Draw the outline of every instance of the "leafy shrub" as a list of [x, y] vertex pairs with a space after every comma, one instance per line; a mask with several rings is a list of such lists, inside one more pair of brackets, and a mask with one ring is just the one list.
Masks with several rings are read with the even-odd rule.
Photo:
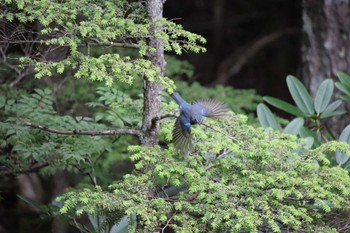
[[[267, 102], [272, 105], [297, 117], [290, 122], [284, 129], [283, 132], [294, 135], [297, 135], [308, 140], [309, 146], [314, 148], [319, 146], [326, 141], [338, 139], [338, 141], [341, 141], [350, 143], [350, 125], [344, 128], [337, 138], [335, 134], [325, 122], [324, 120], [329, 118], [338, 116], [346, 113], [344, 109], [337, 110], [342, 104], [342, 100], [336, 99], [335, 101], [331, 102], [334, 86], [333, 80], [329, 79], [324, 80], [320, 85], [314, 99], [312, 99], [305, 86], [295, 77], [290, 75], [291, 76], [287, 76], [287, 82], [290, 93], [296, 105], [296, 106], [290, 104], [282, 100], [267, 96], [262, 98]], [[272, 112], [263, 104], [259, 104], [257, 111], [258, 117], [261, 124], [264, 128], [272, 128], [278, 130], [281, 128]], [[341, 81], [336, 83], [336, 86], [346, 94], [340, 97], [347, 101], [349, 98], [347, 89], [350, 78], [350, 76], [342, 72], [338, 72], [338, 76]], [[329, 156], [337, 165], [341, 165], [349, 169], [350, 163], [347, 163], [350, 157], [348, 152], [344, 153], [337, 151], [334, 156]]]

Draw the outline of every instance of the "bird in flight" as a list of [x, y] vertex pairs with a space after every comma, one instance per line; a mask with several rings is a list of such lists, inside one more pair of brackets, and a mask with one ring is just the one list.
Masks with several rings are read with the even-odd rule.
[[173, 142], [175, 147], [178, 151], [185, 152], [189, 151], [191, 147], [191, 126], [195, 124], [201, 124], [203, 121], [203, 117], [209, 117], [218, 118], [222, 116], [226, 115], [229, 110], [224, 104], [216, 100], [198, 100], [190, 104], [183, 99], [177, 91], [170, 95], [179, 106], [180, 113], [175, 122], [175, 126], [173, 130]]

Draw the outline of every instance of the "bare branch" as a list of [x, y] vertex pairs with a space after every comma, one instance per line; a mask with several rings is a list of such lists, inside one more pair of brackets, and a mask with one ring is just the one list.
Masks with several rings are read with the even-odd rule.
[[149, 129], [154, 130], [157, 125], [157, 123], [163, 119], [171, 117], [178, 117], [175, 115], [175, 111], [174, 111], [172, 112], [171, 112], [167, 114], [165, 114], [159, 117], [154, 117], [151, 122], [152, 122], [151, 128]]
[[[91, 46], [111, 46], [127, 48], [139, 48], [139, 45], [130, 43], [109, 42], [108, 43], [104, 42], [100, 42], [96, 40], [94, 41], [96, 42], [89, 42], [88, 45]], [[0, 41], [0, 44], [46, 44], [47, 42], [48, 41], [40, 40], [21, 40], [3, 41], [4, 40]], [[87, 47], [87, 43], [83, 43], [78, 46], [80, 47]]]
[[176, 116], [175, 111], [169, 113], [159, 116], [161, 117], [156, 117], [152, 119], [152, 122], [155, 123], [158, 121], [159, 121], [166, 118], [173, 117], [177, 117], [177, 114]]
[[41, 169], [42, 168], [46, 167], [50, 165], [48, 162], [44, 162], [44, 163], [35, 164], [28, 168], [23, 170], [17, 170], [19, 171], [13, 170], [9, 170], [11, 169], [5, 170], [0, 170], [0, 176], [9, 175], [13, 175], [26, 173], [30, 173], [35, 172]]
[[[221, 154], [217, 156], [215, 160], [221, 159], [225, 157], [227, 155], [233, 152], [229, 150], [227, 150], [225, 149]], [[213, 167], [217, 166], [219, 164], [212, 164], [212, 163], [208, 165], [203, 169], [206, 171], [207, 171]]]
[[134, 135], [139, 137], [143, 135], [143, 134], [141, 130], [131, 129], [124, 129], [104, 130], [90, 131], [78, 130], [74, 130], [70, 131], [66, 130], [60, 130], [41, 125], [33, 124], [29, 122], [24, 122], [23, 125], [26, 126], [33, 128], [38, 129], [52, 133], [56, 134], [69, 135], [87, 135], [91, 136], [108, 135]]
[[178, 116], [174, 113], [177, 111], [174, 111], [163, 115], [161, 115], [159, 120], [160, 120], [171, 117], [176, 117]]
[[166, 229], [169, 225], [175, 215], [176, 215], [177, 211], [175, 209], [175, 211], [172, 215], [167, 221], [163, 228], [161, 230], [162, 233], [164, 233]]

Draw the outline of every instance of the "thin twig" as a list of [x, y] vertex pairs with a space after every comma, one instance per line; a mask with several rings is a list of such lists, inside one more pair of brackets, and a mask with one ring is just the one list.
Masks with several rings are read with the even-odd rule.
[[28, 75], [31, 75], [29, 74], [33, 73], [34, 69], [33, 67], [28, 67], [23, 71], [25, 72], [21, 72], [15, 80], [10, 83], [11, 88], [12, 87], [16, 85], [24, 78]]
[[[217, 156], [215, 160], [221, 159], [225, 157], [227, 154], [232, 153], [230, 152], [232, 151], [228, 150], [225, 149], [221, 154]], [[203, 169], [206, 171], [207, 171], [213, 167], [218, 165], [216, 164], [212, 164], [212, 163], [208, 165]]]
[[[94, 161], [93, 164], [96, 164], [98, 160], [102, 157], [107, 150], [106, 147], [98, 156]], [[121, 138], [118, 136], [112, 141], [111, 145], [112, 144], [113, 144], [119, 139]]]
[[95, 176], [91, 176], [93, 175], [89, 172], [87, 174], [94, 187], [98, 186], [97, 185], [96, 177]]
[[131, 129], [124, 129], [104, 130], [91, 131], [77, 130], [72, 130], [70, 131], [66, 130], [62, 130], [51, 128], [50, 128], [46, 126], [35, 124], [28, 122], [24, 122], [23, 125], [26, 126], [33, 128], [38, 129], [52, 133], [56, 134], [69, 135], [87, 135], [91, 136], [108, 135], [129, 135], [142, 136], [143, 134], [141, 130]]
[[70, 218], [72, 219], [74, 224], [76, 228], [80, 230], [81, 233], [89, 233], [89, 231], [85, 229], [83, 229], [79, 223], [77, 221], [75, 217], [72, 217], [74, 218]]
[[176, 210], [173, 214], [168, 220], [165, 225], [161, 230], [163, 230], [160, 232], [164, 233], [166, 228], [168, 227], [172, 219], [175, 215], [177, 211]]
[[214, 128], [213, 127], [208, 125], [204, 123], [201, 124], [215, 131], [220, 133], [229, 138], [237, 142], [239, 142], [239, 140], [229, 135], [224, 132]]

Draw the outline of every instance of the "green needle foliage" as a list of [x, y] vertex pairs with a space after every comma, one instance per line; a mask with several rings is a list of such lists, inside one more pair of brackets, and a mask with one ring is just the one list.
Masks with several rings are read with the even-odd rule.
[[[58, 128], [62, 130], [102, 130], [107, 129], [107, 125], [97, 123], [93, 119], [86, 117], [59, 116], [53, 108], [53, 99], [51, 90], [47, 89], [44, 90], [36, 89], [34, 93], [29, 95], [23, 95], [17, 99], [5, 99], [2, 95], [0, 98], [3, 103], [0, 107], [0, 109], [6, 118], [0, 124], [1, 148], [4, 153], [0, 158], [2, 163], [4, 163], [9, 171], [21, 171], [30, 170], [32, 164], [36, 163], [44, 166], [51, 165], [46, 171], [51, 173], [57, 169], [66, 169], [70, 170], [82, 165], [87, 164], [95, 157], [104, 150], [110, 146], [111, 139], [100, 137], [88, 137], [74, 135], [70, 136], [54, 134], [35, 129], [31, 129], [24, 124], [27, 122], [33, 122], [45, 126], [49, 125], [54, 128]], [[12, 153], [5, 157], [7, 147], [12, 147]]]
[[[309, 232], [322, 227], [322, 213], [347, 205], [350, 192], [350, 179], [346, 171], [339, 167], [331, 167], [326, 155], [337, 150], [347, 151], [347, 145], [335, 142], [326, 143], [316, 149], [307, 149], [300, 139], [273, 131], [265, 131], [261, 128], [257, 129], [246, 124], [244, 116], [231, 114], [225, 120], [218, 122], [211, 121], [210, 124], [235, 137], [235, 141], [218, 132], [206, 133], [207, 129], [203, 126], [193, 129], [196, 139], [196, 149], [188, 156], [178, 155], [170, 144], [168, 148], [131, 146], [132, 158], [135, 162], [136, 169], [133, 174], [126, 175], [123, 180], [109, 186], [109, 190], [103, 190], [99, 187], [82, 190], [73, 190], [61, 196], [59, 200], [64, 202], [61, 214], [78, 215], [87, 212], [107, 216], [114, 212], [122, 213], [127, 215], [136, 214], [138, 227], [136, 232], [155, 232], [166, 226], [178, 232], [240, 232], [244, 231], [255, 232], [262, 230], [277, 232], [302, 230]], [[173, 122], [165, 122], [165, 133], [171, 134], [168, 124]], [[174, 194], [170, 187], [177, 189]]]
[[[183, 51], [204, 52], [205, 48], [197, 44], [207, 42], [204, 38], [196, 34], [184, 30], [182, 26], [165, 19], [160, 19], [154, 25], [150, 22], [143, 2], [129, 2], [124, 0], [108, 1], [95, 1], [79, 0], [61, 1], [37, 0], [15, 1], [8, 0], [3, 3], [4, 10], [0, 13], [0, 17], [11, 23], [18, 22], [24, 26], [33, 22], [41, 25], [36, 33], [40, 35], [35, 42], [26, 38], [18, 43], [28, 43], [32, 42], [41, 46], [49, 47], [49, 53], [54, 51], [57, 46], [66, 46], [68, 50], [65, 59], [42, 59], [46, 54], [38, 49], [34, 55], [20, 58], [22, 66], [33, 66], [36, 72], [35, 77], [40, 78], [57, 74], [62, 74], [66, 69], [73, 70], [75, 78], [83, 78], [105, 82], [106, 86], [111, 86], [116, 80], [131, 84], [134, 79], [146, 77], [149, 81], [157, 81], [162, 83], [165, 88], [172, 92], [174, 85], [170, 79], [160, 76], [159, 68], [155, 66], [146, 58], [146, 54], [156, 50], [147, 44], [153, 27], [162, 27], [163, 31], [157, 31], [155, 36], [163, 42], [165, 51], [172, 51], [179, 55]], [[93, 46], [98, 46], [107, 48], [113, 46], [134, 48], [138, 50], [138, 57], [134, 58], [116, 53], [106, 53], [95, 56], [90, 52]]]

